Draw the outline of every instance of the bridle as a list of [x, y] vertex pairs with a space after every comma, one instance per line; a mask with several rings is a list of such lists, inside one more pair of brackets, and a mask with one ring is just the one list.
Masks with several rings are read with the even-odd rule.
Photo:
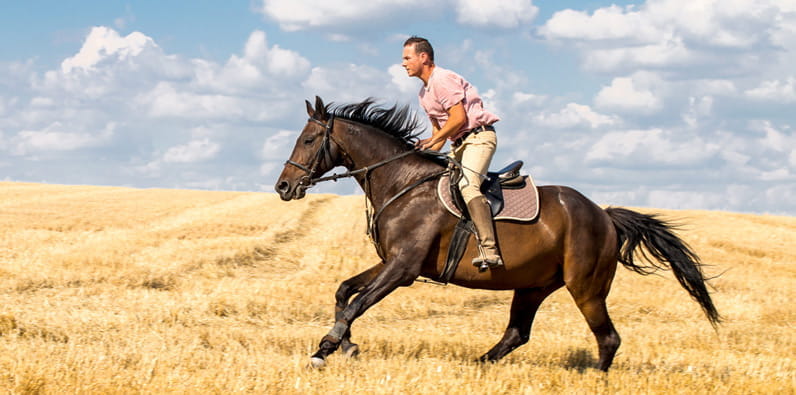
[[308, 167], [292, 160], [288, 159], [285, 163], [285, 165], [292, 165], [304, 171], [306, 174], [299, 179], [299, 186], [300, 186], [306, 189], [321, 181], [319, 178], [313, 179], [312, 177], [316, 171], [321, 162], [325, 160], [328, 165], [332, 162], [330, 146], [331, 136], [334, 120], [334, 115], [325, 123], [312, 117], [308, 118], [308, 122], [313, 122], [325, 128], [320, 148], [319, 148]]
[[[373, 242], [380, 257], [385, 261], [385, 255], [378, 241], [378, 235], [377, 220], [385, 209], [403, 195], [422, 184], [449, 172], [448, 168], [428, 175], [403, 188], [389, 199], [376, 211], [372, 206], [370, 200], [370, 172], [377, 168], [415, 153], [420, 152], [445, 158], [459, 164], [455, 160], [442, 153], [427, 150], [423, 151], [408, 150], [384, 160], [358, 169], [324, 177], [312, 178], [320, 163], [324, 160], [331, 167], [332, 162], [330, 142], [334, 141], [338, 148], [342, 146], [332, 136], [333, 125], [335, 118], [333, 114], [326, 123], [311, 117], [307, 120], [324, 127], [324, 136], [320, 147], [315, 154], [311, 163], [307, 166], [291, 160], [286, 160], [285, 165], [292, 165], [302, 170], [307, 174], [301, 177], [297, 187], [307, 189], [321, 182], [356, 176], [364, 173], [364, 181], [363, 186], [366, 197], [366, 212], [368, 223], [368, 234]], [[344, 150], [340, 149], [341, 153], [350, 158]]]
[[[306, 174], [299, 179], [299, 185], [306, 189], [318, 183], [326, 181], [336, 181], [337, 179], [351, 177], [363, 173], [367, 176], [370, 171], [394, 161], [410, 155], [418, 151], [406, 151], [382, 161], [354, 170], [334, 174], [329, 176], [323, 177], [312, 178], [318, 167], [323, 161], [331, 167], [332, 161], [330, 143], [332, 141], [340, 148], [340, 144], [332, 137], [332, 131], [335, 118], [333, 114], [326, 123], [317, 119], [310, 117], [307, 122], [312, 122], [324, 127], [324, 133], [321, 145], [315, 154], [311, 163], [307, 166], [291, 160], [286, 160], [285, 165], [291, 165], [303, 170]], [[341, 150], [344, 156], [349, 156], [346, 152]]]

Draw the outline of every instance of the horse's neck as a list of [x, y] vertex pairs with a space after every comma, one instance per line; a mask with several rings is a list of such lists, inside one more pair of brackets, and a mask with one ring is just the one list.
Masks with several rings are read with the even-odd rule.
[[[417, 155], [409, 155], [390, 162], [355, 177], [358, 182], [373, 204], [378, 206], [408, 186], [427, 175], [440, 170], [440, 166]], [[351, 170], [361, 169], [393, 158], [407, 151], [406, 147], [394, 138], [378, 130], [363, 127], [361, 133], [349, 133], [345, 149], [353, 163], [346, 165]]]

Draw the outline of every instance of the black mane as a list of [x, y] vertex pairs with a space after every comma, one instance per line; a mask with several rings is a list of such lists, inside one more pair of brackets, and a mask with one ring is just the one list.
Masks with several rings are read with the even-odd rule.
[[401, 106], [395, 105], [389, 108], [381, 107], [375, 104], [375, 99], [369, 98], [361, 102], [357, 103], [336, 106], [332, 104], [326, 106], [326, 112], [340, 118], [366, 124], [379, 129], [384, 132], [402, 141], [406, 144], [413, 146], [422, 130], [419, 130], [421, 125], [420, 121], [407, 105]]

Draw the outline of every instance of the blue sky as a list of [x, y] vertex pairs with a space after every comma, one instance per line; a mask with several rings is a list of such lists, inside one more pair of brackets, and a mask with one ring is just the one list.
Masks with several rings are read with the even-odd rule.
[[[456, 70], [477, 86], [489, 108], [500, 115], [498, 148], [493, 167], [521, 158], [540, 184], [570, 185], [602, 204], [796, 215], [796, 71], [796, 4], [791, 0], [698, 0], [594, 1], [375, 0], [365, 1], [255, 0], [234, 2], [200, 1], [189, 3], [172, 1], [14, 2], [1, 6], [0, 25], [0, 180], [75, 184], [260, 191], [269, 192], [305, 120], [303, 100], [317, 95], [340, 104], [372, 97], [417, 107], [418, 80], [408, 78], [399, 66], [402, 40], [414, 34], [431, 39], [440, 66]], [[317, 186], [318, 192], [360, 193], [353, 181]]]

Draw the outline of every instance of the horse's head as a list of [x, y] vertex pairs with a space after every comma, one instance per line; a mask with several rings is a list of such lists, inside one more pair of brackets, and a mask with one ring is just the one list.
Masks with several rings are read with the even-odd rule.
[[319, 177], [333, 168], [339, 163], [339, 149], [331, 136], [334, 123], [334, 117], [328, 113], [324, 104], [317, 95], [314, 109], [309, 101], [305, 101], [309, 118], [307, 123], [298, 137], [292, 153], [276, 183], [275, 188], [282, 200], [300, 199], [304, 197], [307, 189], [313, 185], [312, 179]]

